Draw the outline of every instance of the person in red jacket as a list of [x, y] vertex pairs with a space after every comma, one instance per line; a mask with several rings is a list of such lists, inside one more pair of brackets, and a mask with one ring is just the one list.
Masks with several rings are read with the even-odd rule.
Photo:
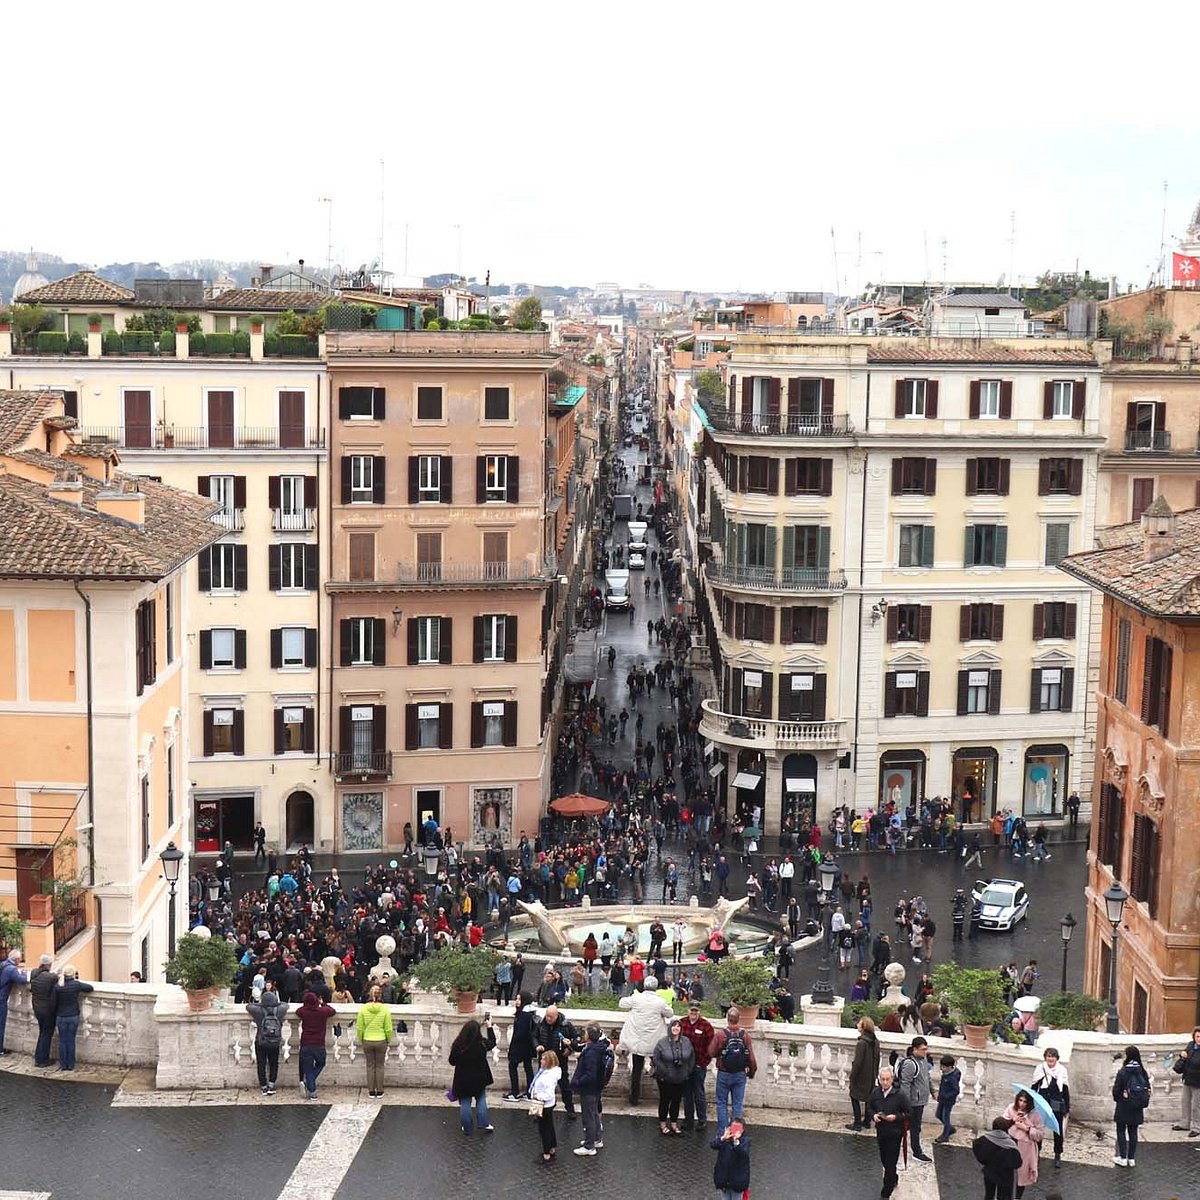
[[646, 965], [643, 960], [635, 956], [629, 963], [628, 974], [628, 979], [631, 986], [631, 991], [640, 991], [645, 977]]
[[301, 1027], [299, 1059], [302, 1076], [301, 1086], [307, 1100], [313, 1101], [317, 1099], [316, 1080], [326, 1064], [326, 1034], [328, 1021], [336, 1015], [334, 1008], [322, 1002], [315, 992], [307, 991], [297, 1012]]
[[694, 1116], [697, 1130], [706, 1129], [707, 1113], [705, 1087], [710, 1057], [709, 1049], [714, 1035], [714, 1029], [710, 1022], [701, 1016], [699, 1002], [689, 1004], [687, 1015], [681, 1023], [683, 1035], [691, 1041], [695, 1052], [695, 1063], [689, 1080], [684, 1089], [685, 1129], [692, 1129]]

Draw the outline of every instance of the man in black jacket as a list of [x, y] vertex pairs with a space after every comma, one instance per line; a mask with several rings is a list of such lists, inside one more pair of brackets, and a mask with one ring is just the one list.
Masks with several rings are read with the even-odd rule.
[[975, 1157], [982, 1167], [985, 1187], [985, 1200], [1013, 1200], [1016, 1177], [1016, 1173], [1022, 1164], [1021, 1152], [1008, 1132], [1013, 1122], [1003, 1117], [996, 1117], [991, 1128], [972, 1143], [972, 1149]]
[[909, 1103], [903, 1089], [897, 1087], [891, 1066], [883, 1066], [879, 1073], [879, 1085], [875, 1087], [868, 1103], [868, 1115], [876, 1130], [878, 1150], [883, 1168], [881, 1198], [890, 1197], [898, 1183], [897, 1164], [904, 1139], [909, 1111]]
[[37, 969], [29, 977], [29, 987], [32, 1009], [38, 1024], [38, 1037], [34, 1054], [34, 1066], [47, 1067], [51, 1065], [50, 1052], [52, 1039], [55, 1028], [57, 1003], [56, 990], [58, 979], [57, 974], [51, 969], [52, 959], [50, 955], [42, 955]]
[[556, 1005], [552, 1004], [546, 1009], [542, 1019], [534, 1026], [534, 1037], [536, 1052], [539, 1058], [547, 1049], [557, 1054], [562, 1071], [561, 1086], [565, 1113], [569, 1121], [574, 1121], [576, 1117], [569, 1072], [569, 1059], [579, 1040], [579, 1035], [573, 1024], [562, 1015]]

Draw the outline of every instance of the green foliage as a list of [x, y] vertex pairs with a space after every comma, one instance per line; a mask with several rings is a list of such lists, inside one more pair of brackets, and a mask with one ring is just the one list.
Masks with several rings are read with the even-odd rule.
[[68, 346], [68, 335], [60, 331], [43, 331], [38, 332], [36, 344], [38, 353], [45, 354], [66, 354]]
[[861, 1000], [847, 1003], [843, 1008], [841, 1019], [841, 1028], [855, 1028], [862, 1017], [869, 1017], [875, 1024], [877, 1028], [881, 1025], [884, 1018], [891, 1010], [872, 1000]]
[[173, 328], [170, 330], [165, 330], [160, 334], [159, 341], [159, 349], [161, 355], [174, 355], [176, 347], [176, 334]]
[[294, 310], [289, 309], [280, 314], [275, 329], [276, 334], [281, 336], [299, 334], [301, 330], [300, 318]]
[[87, 314], [87, 322], [89, 326], [97, 325], [101, 324], [102, 320], [101, 314], [95, 313]]
[[1151, 314], [1147, 313], [1142, 319], [1142, 331], [1147, 337], [1158, 338], [1169, 336], [1174, 330], [1174, 322], [1164, 315]]
[[552, 368], [548, 374], [548, 383], [552, 391], [558, 391], [569, 385], [571, 377], [567, 372], [559, 368]]
[[27, 346], [34, 344], [35, 335], [50, 328], [54, 322], [54, 316], [40, 305], [18, 305], [13, 311], [12, 317], [13, 329], [18, 345]]
[[86, 353], [86, 341], [84, 335], [78, 332], [73, 332], [68, 335], [67, 342], [67, 353]]
[[111, 329], [104, 332], [102, 336], [102, 353], [105, 355], [118, 355], [122, 353], [122, 341], [121, 336], [115, 329]]
[[179, 313], [164, 307], [157, 307], [129, 316], [125, 323], [125, 332], [150, 332], [157, 335], [167, 331], [174, 333], [179, 323], [186, 323], [189, 333], [200, 332], [200, 317], [196, 314]]
[[156, 340], [155, 334], [149, 330], [127, 330], [121, 336], [122, 349], [124, 353], [147, 354], [153, 353]]
[[676, 348], [682, 352], [690, 353], [694, 351], [695, 347], [695, 338], [688, 338], [679, 342]]
[[431, 331], [440, 331], [443, 327], [441, 321], [435, 318], [424, 323], [424, 328]]
[[517, 302], [513, 307], [511, 313], [511, 320], [516, 329], [523, 331], [536, 331], [542, 329], [541, 315], [542, 309], [541, 300], [536, 296], [528, 296]]
[[935, 967], [933, 978], [935, 996], [949, 1005], [952, 1016], [964, 1024], [989, 1027], [1004, 1020], [1010, 1009], [1004, 999], [1003, 988], [998, 971], [991, 969], [975, 969], [962, 967], [950, 960]]
[[10, 309], [4, 308], [6, 309], [0, 309], [0, 324], [11, 324], [13, 315]]
[[265, 327], [265, 317], [260, 314], [253, 314], [248, 318], [250, 325], [257, 325], [260, 327]]
[[276, 340], [278, 352], [281, 356], [312, 357], [317, 354], [317, 342], [301, 333], [280, 335]]
[[1107, 1002], [1094, 997], [1069, 991], [1065, 992], [1059, 991], [1044, 997], [1038, 1011], [1038, 1019], [1041, 1024], [1063, 1028], [1090, 1031], [1094, 1029], [1097, 1021], [1107, 1012]]
[[482, 946], [471, 949], [453, 945], [434, 952], [421, 961], [414, 969], [415, 977], [423, 988], [456, 993], [479, 993], [491, 985], [498, 956], [494, 951]]
[[425, 306], [421, 312], [421, 322], [423, 327], [428, 327], [439, 318], [439, 310], [434, 306]]
[[239, 330], [231, 335], [232, 341], [232, 353], [235, 355], [249, 355], [250, 351], [250, 333], [243, 330]]
[[189, 340], [189, 355], [204, 355], [207, 350], [207, 336], [202, 332], [196, 331], [190, 333]]
[[206, 335], [205, 353], [210, 356], [228, 356], [232, 354], [234, 334], [226, 332], [214, 333]]
[[24, 944], [24, 923], [17, 913], [4, 908], [0, 908], [0, 957], [6, 956], [9, 951], [16, 948], [22, 948]]
[[233, 946], [223, 939], [216, 936], [204, 938], [189, 932], [179, 939], [175, 955], [165, 964], [166, 978], [169, 983], [176, 984], [189, 991], [226, 987], [233, 981], [237, 970], [237, 959]]
[[722, 402], [725, 394], [724, 384], [720, 371], [708, 369], [697, 372], [694, 378], [695, 387], [701, 400], [713, 404]]
[[754, 1013], [772, 998], [770, 983], [773, 978], [773, 971], [765, 959], [760, 956], [737, 957], [732, 955], [722, 960], [713, 972], [717, 980], [720, 996], [739, 1008]]

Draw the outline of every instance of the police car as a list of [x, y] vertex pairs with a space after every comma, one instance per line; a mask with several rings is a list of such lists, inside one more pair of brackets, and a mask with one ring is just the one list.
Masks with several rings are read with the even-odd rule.
[[1008, 931], [1014, 929], [1018, 921], [1026, 919], [1029, 905], [1029, 896], [1022, 881], [1000, 879], [976, 882], [972, 892], [972, 900], [980, 905], [979, 928], [1001, 931]]

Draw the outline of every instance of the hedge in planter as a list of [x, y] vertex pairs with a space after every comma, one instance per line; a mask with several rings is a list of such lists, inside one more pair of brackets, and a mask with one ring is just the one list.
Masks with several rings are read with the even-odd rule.
[[962, 967], [952, 961], [936, 966], [933, 976], [934, 996], [949, 1006], [952, 1016], [962, 1024], [989, 1028], [1006, 1019], [1011, 1007], [1006, 1003], [999, 972], [993, 969], [975, 969]]
[[767, 1004], [773, 996], [769, 986], [774, 974], [766, 960], [760, 956], [730, 957], [725, 958], [713, 969], [721, 998], [747, 1013], [749, 1017], [757, 1016], [759, 1008]]
[[187, 991], [200, 991], [216, 988], [221, 989], [228, 988], [235, 978], [237, 970], [237, 959], [233, 946], [222, 938], [214, 936], [205, 938], [189, 932], [179, 939], [175, 954], [165, 965], [166, 978], [169, 983], [177, 984]]
[[497, 954], [485, 947], [467, 949], [454, 945], [436, 951], [425, 958], [414, 968], [414, 976], [423, 988], [451, 993], [476, 995], [490, 986], [493, 980]]
[[61, 331], [43, 331], [38, 332], [37, 339], [37, 352], [43, 354], [66, 354], [68, 347], [68, 335]]
[[1095, 1029], [1097, 1021], [1108, 1012], [1107, 1002], [1085, 994], [1059, 991], [1044, 997], [1038, 1010], [1038, 1023], [1059, 1028], [1090, 1031]]

